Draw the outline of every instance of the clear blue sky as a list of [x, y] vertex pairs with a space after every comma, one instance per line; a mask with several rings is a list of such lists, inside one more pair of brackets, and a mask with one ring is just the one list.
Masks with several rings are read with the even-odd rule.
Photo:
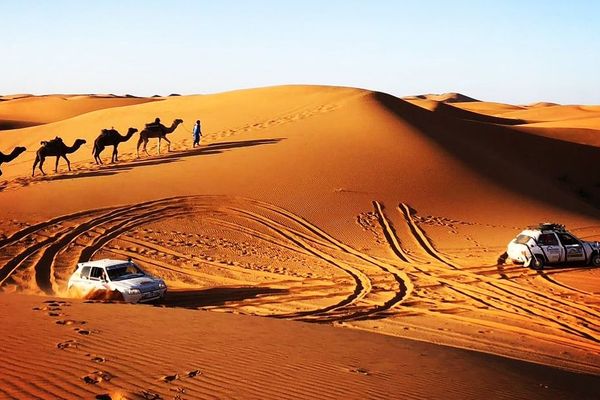
[[294, 1], [289, 0], [141, 1], [52, 1], [0, 0], [1, 29], [0, 34], [0, 93], [129, 93], [138, 95], [210, 93], [234, 89], [291, 83], [324, 84], [364, 87], [399, 95], [455, 91], [486, 100], [525, 103], [541, 100], [568, 103], [600, 104], [600, 1], [466, 0], [444, 1], [354, 0]]

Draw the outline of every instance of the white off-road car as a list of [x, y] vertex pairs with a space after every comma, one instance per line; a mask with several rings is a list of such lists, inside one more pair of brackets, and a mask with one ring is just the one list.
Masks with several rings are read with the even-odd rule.
[[83, 295], [93, 292], [119, 292], [122, 296], [124, 301], [132, 303], [143, 302], [154, 300], [164, 297], [167, 290], [167, 286], [163, 280], [152, 276], [146, 273], [130, 260], [125, 261], [104, 259], [102, 260], [79, 263], [76, 270], [70, 278], [68, 282], [68, 290], [77, 292]]
[[524, 230], [514, 239], [508, 244], [507, 253], [508, 257], [515, 263], [523, 264], [534, 269], [543, 269], [545, 265], [564, 263], [584, 263], [594, 266], [600, 266], [600, 243], [584, 241], [579, 239], [565, 229], [564, 225], [549, 223], [543, 223], [538, 226]]

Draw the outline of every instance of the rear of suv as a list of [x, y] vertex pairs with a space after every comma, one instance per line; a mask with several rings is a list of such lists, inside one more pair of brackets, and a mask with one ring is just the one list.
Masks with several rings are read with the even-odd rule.
[[593, 266], [600, 266], [600, 244], [596, 242], [583, 241], [567, 231], [563, 225], [551, 223], [543, 223], [536, 227], [529, 228], [523, 231], [514, 239], [508, 244], [507, 255], [516, 263], [520, 263], [535, 269], [543, 269], [545, 265], [568, 263], [584, 263]]

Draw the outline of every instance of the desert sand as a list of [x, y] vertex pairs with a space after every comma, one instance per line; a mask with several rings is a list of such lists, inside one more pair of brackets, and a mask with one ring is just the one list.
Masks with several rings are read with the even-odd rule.
[[[98, 394], [130, 398], [282, 398], [598, 398], [600, 394], [600, 270], [574, 264], [537, 272], [497, 261], [509, 242], [523, 227], [545, 221], [558, 221], [585, 240], [600, 240], [600, 148], [599, 106], [521, 105], [481, 102], [463, 95], [427, 95], [401, 99], [384, 93], [352, 88], [317, 86], [280, 86], [215, 94], [154, 99], [65, 96], [66, 100], [20, 96], [0, 102], [0, 120], [32, 122], [0, 131], [0, 151], [6, 154], [19, 145], [28, 149], [14, 160], [1, 165], [0, 307], [5, 365], [0, 368], [0, 397], [92, 397]], [[79, 260], [129, 257], [168, 283], [170, 291], [164, 302], [153, 305], [107, 304], [68, 296], [65, 283]], [[136, 157], [137, 134], [119, 146], [119, 163], [109, 164], [112, 147], [102, 153], [106, 165], [97, 166], [91, 157], [93, 143], [102, 128], [115, 127], [123, 136], [131, 126], [140, 129], [157, 116], [168, 126], [176, 117], [185, 120], [169, 137], [171, 152], [151, 138], [147, 154]], [[70, 155], [71, 173], [62, 160], [54, 174], [54, 156], [45, 161], [46, 177], [31, 169], [40, 142], [60, 135], [69, 147], [78, 138], [87, 142]], [[191, 129], [196, 118], [203, 121], [202, 147], [192, 149]], [[22, 101], [43, 102], [44, 117], [34, 107], [1, 107]]]

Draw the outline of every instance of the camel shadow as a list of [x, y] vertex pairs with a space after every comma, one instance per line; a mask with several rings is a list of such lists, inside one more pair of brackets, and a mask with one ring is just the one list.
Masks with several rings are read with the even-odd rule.
[[168, 291], [164, 299], [154, 303], [154, 305], [167, 307], [195, 309], [203, 307], [212, 307], [225, 305], [228, 302], [236, 302], [245, 300], [258, 298], [264, 296], [276, 294], [286, 294], [289, 290], [266, 287], [216, 287], [218, 288], [200, 289], [176, 289]]
[[201, 147], [188, 150], [177, 151], [150, 157], [146, 159], [135, 159], [131, 161], [125, 161], [115, 164], [105, 164], [98, 167], [98, 169], [73, 171], [74, 172], [58, 175], [48, 175], [37, 178], [36, 181], [46, 181], [65, 180], [90, 177], [95, 177], [115, 175], [121, 172], [131, 170], [138, 167], [152, 166], [170, 163], [177, 162], [184, 158], [219, 154], [233, 149], [257, 146], [262, 145], [275, 144], [284, 139], [278, 138], [274, 139], [263, 139], [212, 143]]

